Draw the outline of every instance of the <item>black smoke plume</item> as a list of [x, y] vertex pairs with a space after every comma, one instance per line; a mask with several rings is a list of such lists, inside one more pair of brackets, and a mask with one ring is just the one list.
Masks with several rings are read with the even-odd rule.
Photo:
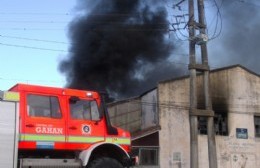
[[[220, 10], [222, 15], [223, 25], [222, 32], [220, 36], [211, 42], [209, 43], [210, 59], [213, 65], [222, 66], [233, 64], [240, 64], [250, 69], [259, 74], [260, 74], [260, 18], [260, 2], [257, 0], [242, 0], [244, 1], [232, 0], [224, 1], [220, 0], [219, 4], [223, 3]], [[210, 13], [210, 8], [206, 12]]]
[[73, 44], [70, 49], [71, 53], [68, 58], [61, 63], [60, 70], [66, 74], [68, 87], [80, 89], [105, 90], [116, 98], [120, 98], [137, 95], [146, 90], [156, 86], [156, 81], [172, 76], [180, 70], [165, 62], [170, 55], [173, 48], [172, 41], [167, 40], [167, 36], [169, 25], [166, 9], [153, 0], [148, 1], [134, 0], [96, 0], [95, 2], [87, 3], [82, 1], [78, 9], [81, 10], [81, 15], [74, 20], [70, 25], [69, 31], [70, 39]]

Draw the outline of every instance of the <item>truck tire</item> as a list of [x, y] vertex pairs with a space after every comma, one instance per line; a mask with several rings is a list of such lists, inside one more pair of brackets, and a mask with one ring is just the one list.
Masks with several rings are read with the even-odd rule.
[[120, 164], [117, 160], [110, 158], [106, 157], [103, 157], [96, 159], [91, 162], [87, 168], [123, 168], [122, 164]]

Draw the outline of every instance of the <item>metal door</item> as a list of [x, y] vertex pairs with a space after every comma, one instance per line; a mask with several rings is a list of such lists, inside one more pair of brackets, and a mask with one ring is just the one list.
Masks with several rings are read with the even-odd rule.
[[60, 100], [59, 96], [47, 95], [33, 94], [29, 93], [25, 95], [25, 103], [26, 107], [25, 109], [25, 113], [23, 117], [23, 130], [20, 136], [20, 148], [29, 148], [36, 149], [34, 148], [43, 149], [63, 149], [65, 141], [65, 115], [62, 113], [60, 105]]
[[74, 149], [85, 149], [92, 144], [95, 143], [104, 141], [105, 128], [105, 124], [104, 120], [100, 118], [99, 108], [95, 99], [77, 98], [68, 97], [69, 111], [67, 129], [67, 140], [69, 144], [69, 148]]
[[17, 163], [17, 155], [18, 127], [18, 115], [17, 113], [18, 107], [17, 103], [13, 102], [8, 102], [0, 101], [0, 152], [0, 167], [7, 168], [15, 168]]

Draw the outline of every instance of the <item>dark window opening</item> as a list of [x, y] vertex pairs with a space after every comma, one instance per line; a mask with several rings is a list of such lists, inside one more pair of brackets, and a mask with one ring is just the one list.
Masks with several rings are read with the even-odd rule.
[[216, 113], [214, 119], [215, 131], [216, 135], [220, 135], [227, 136], [228, 134], [228, 128], [227, 113]]
[[198, 117], [198, 130], [199, 134], [207, 135], [207, 118], [205, 117]]
[[[227, 113], [225, 113], [215, 112], [214, 122], [215, 130], [215, 134], [218, 135], [227, 136], [228, 134], [228, 126]], [[198, 117], [198, 130], [200, 134], [207, 135], [207, 117]]]
[[132, 152], [133, 156], [138, 156], [139, 158], [139, 165], [143, 165], [147, 166], [158, 165], [158, 148], [151, 148], [147, 147], [143, 147], [141, 148], [133, 148]]
[[30, 94], [28, 95], [27, 96], [27, 112], [28, 116], [35, 117], [39, 117], [56, 118], [61, 118], [62, 116], [59, 102], [58, 98], [53, 96], [49, 96], [35, 95]]
[[255, 130], [255, 137], [260, 137], [260, 116], [254, 116], [254, 120]]

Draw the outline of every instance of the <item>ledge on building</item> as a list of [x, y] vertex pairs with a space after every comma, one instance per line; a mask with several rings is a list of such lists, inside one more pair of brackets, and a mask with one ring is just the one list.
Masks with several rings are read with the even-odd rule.
[[150, 127], [146, 129], [144, 129], [135, 133], [132, 133], [132, 141], [138, 139], [152, 134], [161, 130], [161, 126], [159, 125], [151, 127]]

